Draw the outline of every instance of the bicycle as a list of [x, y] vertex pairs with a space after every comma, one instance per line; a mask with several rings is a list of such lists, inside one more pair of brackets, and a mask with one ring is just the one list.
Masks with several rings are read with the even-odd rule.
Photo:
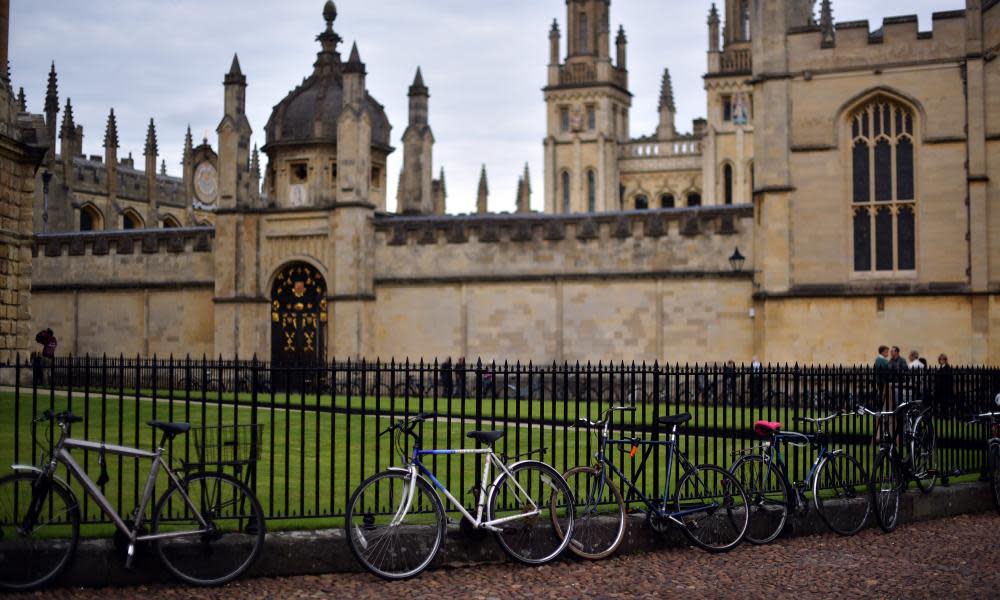
[[[226, 584], [246, 571], [257, 559], [264, 545], [265, 523], [263, 511], [253, 492], [237, 479], [223, 473], [191, 472], [181, 479], [163, 456], [168, 441], [191, 430], [190, 424], [149, 421], [147, 425], [163, 433], [156, 450], [152, 451], [70, 438], [71, 427], [84, 419], [69, 412], [46, 412], [33, 423], [54, 422], [62, 433], [41, 466], [13, 465], [14, 473], [0, 479], [0, 589], [19, 591], [30, 590], [54, 580], [69, 566], [76, 552], [80, 535], [80, 504], [67, 482], [55, 473], [59, 464], [64, 465], [127, 541], [126, 568], [131, 568], [138, 543], [153, 542], [160, 561], [174, 575], [187, 583], [206, 586]], [[130, 522], [117, 513], [100, 488], [107, 481], [106, 454], [153, 461], [140, 501]], [[74, 449], [99, 453], [103, 473], [95, 484], [69, 452]], [[145, 530], [145, 517], [160, 468], [166, 474], [170, 485], [153, 507], [148, 534]]]
[[[440, 550], [447, 524], [443, 505], [435, 487], [474, 529], [492, 532], [501, 548], [516, 561], [531, 565], [545, 564], [559, 556], [569, 542], [552, 531], [557, 527], [572, 533], [574, 520], [573, 505], [568, 485], [555, 469], [539, 461], [525, 459], [507, 466], [507, 457], [496, 453], [493, 445], [504, 436], [504, 431], [470, 431], [466, 436], [487, 447], [464, 449], [424, 449], [421, 436], [416, 430], [420, 424], [437, 416], [429, 412], [395, 422], [379, 436], [392, 434], [394, 447], [406, 464], [404, 468], [394, 467], [366, 479], [354, 492], [348, 502], [345, 519], [346, 536], [352, 553], [368, 571], [385, 579], [398, 580], [416, 576], [432, 562]], [[488, 486], [480, 485], [474, 517], [420, 460], [425, 456], [472, 454], [485, 457], [481, 482], [490, 481], [491, 467], [499, 473]], [[407, 454], [407, 442], [412, 438], [412, 450]], [[544, 453], [544, 449], [527, 454]]]
[[[922, 493], [930, 493], [935, 484], [936, 472], [933, 468], [935, 440], [934, 431], [930, 422], [929, 409], [921, 408], [919, 400], [901, 403], [894, 411], [873, 411], [862, 405], [857, 408], [858, 414], [872, 416], [878, 419], [876, 428], [879, 447], [869, 481], [870, 502], [875, 506], [875, 515], [880, 528], [887, 533], [892, 532], [898, 524], [900, 496], [905, 490], [910, 479], [914, 479]], [[894, 426], [901, 416], [903, 428], [901, 443], [903, 450], [898, 449]]]
[[[580, 466], [565, 472], [564, 477], [574, 492], [576, 521], [569, 550], [580, 557], [594, 560], [604, 558], [614, 553], [624, 539], [627, 522], [626, 504], [620, 488], [609, 478], [611, 473], [627, 486], [629, 492], [645, 504], [647, 524], [658, 533], [665, 533], [670, 522], [679, 526], [688, 539], [701, 548], [711, 552], [727, 551], [737, 546], [742, 540], [748, 528], [747, 497], [737, 479], [724, 470], [713, 465], [693, 466], [677, 444], [678, 428], [692, 417], [687, 413], [659, 417], [658, 423], [671, 428], [668, 440], [646, 440], [635, 438], [609, 439], [609, 426], [614, 412], [634, 412], [636, 407], [612, 406], [606, 410], [599, 421], [579, 419], [575, 425], [599, 430], [594, 466]], [[658, 446], [666, 446], [668, 455], [662, 499], [649, 499], [635, 483], [651, 453]], [[641, 463], [630, 479], [609, 458], [605, 452], [608, 445], [631, 446], [629, 454], [634, 457], [639, 447], [643, 447]], [[671, 498], [670, 489], [675, 461], [683, 470]]]
[[[990, 429], [989, 437], [986, 441], [988, 478], [991, 486], [993, 499], [996, 510], [1000, 513], [1000, 412], [989, 412], [976, 415], [972, 420], [987, 423]], [[1000, 395], [998, 395], [997, 403], [1000, 407]]]
[[[752, 543], [760, 545], [774, 541], [783, 530], [789, 513], [804, 514], [808, 511], [804, 490], [811, 488], [813, 504], [824, 523], [833, 531], [844, 536], [854, 535], [864, 527], [871, 509], [869, 495], [859, 492], [853, 480], [868, 482], [868, 477], [859, 462], [843, 450], [830, 450], [824, 429], [824, 424], [844, 414], [836, 413], [822, 418], [797, 417], [796, 421], [812, 424], [816, 431], [812, 434], [781, 431], [781, 423], [765, 421], [755, 422], [754, 433], [763, 440], [760, 445], [734, 452], [734, 456], [741, 456], [730, 468], [747, 491], [751, 516], [751, 524], [746, 537]], [[812, 448], [818, 452], [804, 481], [793, 483], [789, 482], [788, 471], [781, 448], [783, 444]], [[824, 497], [823, 490], [832, 491], [832, 497]]]

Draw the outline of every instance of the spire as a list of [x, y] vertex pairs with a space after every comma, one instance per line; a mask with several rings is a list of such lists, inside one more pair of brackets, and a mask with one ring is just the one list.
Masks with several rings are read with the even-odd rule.
[[835, 30], [832, 9], [832, 4], [831, 0], [822, 0], [821, 9], [820, 25], [822, 33], [822, 45], [827, 46], [832, 45], [835, 41]]
[[478, 187], [477, 200], [477, 212], [480, 214], [484, 214], [488, 212], [488, 198], [489, 192], [486, 167], [484, 163], [482, 166]]
[[148, 126], [144, 152], [144, 156], [151, 156], [155, 157], [158, 153], [158, 148], [154, 120], [151, 118]]
[[714, 2], [713, 2], [711, 6], [708, 19], [709, 39], [709, 52], [717, 53], [720, 49], [720, 19], [718, 10]]
[[554, 19], [549, 33], [550, 49], [550, 59], [549, 64], [553, 66], [559, 64], [560, 38], [561, 36], [557, 20]]
[[233, 60], [229, 71], [224, 78], [224, 85], [228, 85], [237, 84], [245, 86], [246, 84], [246, 78], [241, 69], [238, 59], [238, 55], [234, 53]]
[[53, 115], [59, 111], [58, 95], [57, 88], [57, 76], [53, 60], [48, 77], [48, 82], [45, 103], [45, 110], [46, 114], [53, 114]]
[[442, 192], [442, 194], [446, 193], [446, 187], [445, 172], [443, 166], [440, 169], [439, 180], [440, 184], [440, 188]]
[[351, 52], [348, 60], [343, 70], [348, 73], [358, 73], [365, 74], [365, 66], [361, 59], [357, 44], [355, 41], [352, 46]]
[[185, 136], [184, 149], [184, 153], [185, 157], [189, 157], [193, 150], [193, 139], [190, 125], [188, 125]]
[[526, 194], [530, 197], [531, 191], [530, 175], [528, 162], [526, 162], [524, 167], [524, 171], [523, 176]]
[[351, 63], [360, 63], [361, 60], [356, 40], [352, 45], [352, 47], [348, 62]]
[[104, 141], [104, 147], [107, 148], [111, 147], [115, 148], [119, 148], [119, 142], [116, 119], [113, 108], [111, 108], [108, 116]]
[[616, 61], [616, 67], [623, 70], [627, 68], [626, 61], [626, 53], [627, 39], [625, 33], [624, 27], [620, 25], [616, 38], [616, 48], [617, 52]]
[[163, 176], [167, 176], [167, 168], [166, 163], [164, 158], [161, 162], [160, 174]]
[[67, 98], [61, 129], [61, 137], [67, 139], [73, 139], [76, 134], [76, 125], [75, 127], [73, 112], [70, 98]]
[[674, 97], [672, 86], [672, 82], [669, 68], [664, 69], [661, 85], [660, 103], [659, 106], [660, 110], [667, 108], [672, 112], [676, 112]]
[[409, 89], [409, 96], [426, 96], [430, 94], [424, 82], [422, 75], [421, 69], [418, 65], [414, 80]]
[[523, 175], [519, 177], [516, 210], [519, 213], [525, 213], [530, 212], [530, 206], [531, 188], [529, 167], [526, 161]]
[[259, 179], [261, 172], [260, 173], [259, 154], [258, 149], [256, 144], [255, 144], [252, 151], [250, 168], [251, 176], [255, 177]]
[[17, 99], [18, 106], [20, 112], [26, 112], [27, 110], [25, 93], [23, 87], [21, 87], [18, 94]]

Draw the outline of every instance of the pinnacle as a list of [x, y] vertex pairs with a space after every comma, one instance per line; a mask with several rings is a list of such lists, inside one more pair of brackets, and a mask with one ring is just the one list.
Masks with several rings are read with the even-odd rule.
[[59, 109], [57, 86], [58, 81], [54, 63], [53, 60], [48, 77], [48, 81], [45, 104], [45, 112], [48, 114], [58, 113]]
[[18, 107], [21, 112], [26, 112], [27, 110], [25, 93], [23, 87], [21, 87], [18, 94], [17, 99]]
[[479, 194], [484, 195], [488, 194], [488, 180], [486, 166], [487, 165], [483, 164], [481, 170], [479, 184]]
[[148, 126], [147, 135], [144, 154], [148, 156], [154, 156], [158, 153], [158, 149], [156, 135], [154, 120], [151, 118]]
[[193, 146], [193, 139], [190, 124], [188, 124], [185, 136], [185, 152], [189, 152]]
[[238, 60], [238, 56], [235, 52], [232, 63], [228, 74], [232, 76], [242, 76], [242, 71]]
[[357, 64], [361, 63], [360, 54], [358, 48], [356, 40], [352, 46], [351, 52], [349, 58], [348, 63]]
[[104, 148], [119, 148], [119, 142], [116, 119], [113, 108], [111, 108], [108, 116], [104, 141]]
[[166, 164], [165, 159], [161, 161], [160, 175], [166, 176], [167, 174], [167, 168]]
[[415, 87], [425, 87], [424, 81], [422, 75], [421, 68], [418, 66], [412, 86]]
[[672, 82], [669, 67], [664, 72], [661, 85], [660, 105], [660, 109], [667, 108], [673, 112], [676, 112], [674, 96], [672, 86]]
[[74, 137], [76, 129], [75, 126], [73, 112], [70, 98], [67, 98], [66, 106], [64, 112], [61, 132], [64, 137]]
[[324, 6], [323, 11], [323, 19], [329, 23], [331, 23], [336, 19], [337, 15], [337, 11], [335, 3], [331, 0], [327, 0]]

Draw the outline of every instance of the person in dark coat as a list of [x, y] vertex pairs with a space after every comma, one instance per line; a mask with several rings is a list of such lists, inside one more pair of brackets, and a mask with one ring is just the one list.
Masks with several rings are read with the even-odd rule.
[[934, 381], [933, 408], [934, 412], [937, 416], [942, 417], [952, 413], [955, 409], [954, 402], [954, 374], [952, 368], [946, 355], [943, 353], [938, 356], [938, 367]]
[[453, 396], [454, 383], [452, 362], [450, 356], [440, 365], [440, 379], [442, 386], [442, 390], [444, 398], [449, 398]]
[[48, 328], [41, 331], [36, 335], [35, 339], [42, 347], [40, 352], [33, 353], [32, 363], [33, 373], [33, 378], [35, 385], [43, 384], [45, 367], [54, 361], [57, 344], [57, 340], [52, 329]]

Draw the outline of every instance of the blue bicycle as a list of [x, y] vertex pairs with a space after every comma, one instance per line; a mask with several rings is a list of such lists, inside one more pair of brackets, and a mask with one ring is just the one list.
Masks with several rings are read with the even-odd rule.
[[[789, 512], [803, 514], [809, 509], [804, 496], [806, 489], [811, 489], [813, 505], [822, 519], [835, 533], [847, 536], [858, 532], [866, 523], [870, 510], [867, 474], [858, 461], [843, 450], [831, 450], [824, 429], [826, 423], [844, 414], [838, 413], [820, 418], [797, 417], [796, 421], [814, 425], [816, 434], [781, 431], [781, 422], [758, 421], [754, 426], [754, 432], [761, 440], [761, 444], [733, 453], [741, 456], [730, 469], [746, 490], [749, 501], [751, 520], [746, 539], [755, 544], [766, 544], [778, 537], [785, 525]], [[809, 446], [817, 450], [817, 455], [805, 479], [800, 482], [790, 483], [782, 446], [786, 444], [796, 446]]]
[[[353, 554], [366, 569], [381, 577], [394, 580], [410, 578], [422, 572], [439, 552], [447, 526], [444, 507], [435, 487], [474, 529], [490, 531], [507, 554], [524, 564], [539, 565], [555, 559], [566, 547], [573, 531], [574, 515], [572, 496], [565, 480], [552, 466], [533, 460], [523, 460], [507, 465], [507, 457], [495, 453], [494, 444], [505, 435], [503, 431], [472, 431], [466, 435], [486, 448], [425, 450], [417, 427], [425, 421], [434, 418], [434, 414], [421, 414], [395, 423], [379, 435], [393, 434], [393, 446], [406, 464], [404, 468], [390, 468], [363, 481], [348, 502], [345, 521], [346, 535]], [[421, 461], [422, 457], [460, 454], [480, 455], [486, 457], [474, 517]], [[488, 484], [492, 468], [498, 475]], [[407, 444], [410, 439], [413, 443], [408, 453]]]

